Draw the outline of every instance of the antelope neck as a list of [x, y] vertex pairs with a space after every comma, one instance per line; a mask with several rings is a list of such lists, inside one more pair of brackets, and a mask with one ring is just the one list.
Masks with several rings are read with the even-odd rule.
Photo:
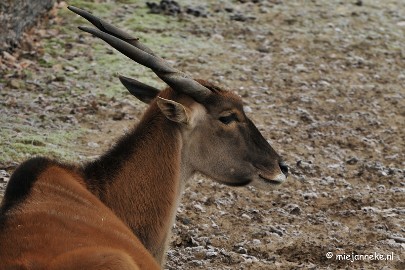
[[115, 214], [127, 224], [156, 259], [162, 261], [165, 253], [161, 248], [166, 246], [174, 220], [177, 207], [185, 181], [190, 176], [187, 172], [191, 171], [182, 165], [182, 138], [180, 128], [151, 107], [139, 124], [134, 130], [124, 137], [108, 152], [95, 161], [87, 165], [84, 170], [88, 187], [104, 203], [113, 210]]

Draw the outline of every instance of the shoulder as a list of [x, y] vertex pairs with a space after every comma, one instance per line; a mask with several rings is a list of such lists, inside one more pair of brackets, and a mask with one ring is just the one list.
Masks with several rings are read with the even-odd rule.
[[46, 170], [49, 166], [56, 165], [61, 165], [56, 161], [52, 160], [48, 158], [40, 157], [36, 157], [26, 161], [19, 165], [12, 175], [6, 188], [5, 194], [0, 210], [0, 214], [15, 206], [24, 200], [28, 196], [30, 192], [32, 187], [37, 180], [40, 174]]

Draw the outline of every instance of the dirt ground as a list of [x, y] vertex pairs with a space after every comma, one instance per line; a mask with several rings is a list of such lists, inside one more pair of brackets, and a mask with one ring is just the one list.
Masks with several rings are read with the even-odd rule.
[[[138, 36], [156, 52], [196, 78], [208, 79], [240, 94], [245, 101], [246, 111], [272, 145], [286, 159], [291, 171], [287, 182], [279, 187], [257, 188], [253, 187], [235, 188], [224, 186], [198, 175], [188, 183], [177, 216], [165, 269], [405, 269], [405, 5], [402, 0], [304, 1], [261, 0], [251, 1], [178, 1], [183, 12], [167, 14], [158, 9], [152, 15], [144, 1], [127, 0], [115, 1], [91, 1], [77, 0], [67, 2], [87, 9]], [[138, 121], [146, 107], [128, 95], [117, 79], [117, 72], [133, 77], [155, 86], [164, 86], [151, 72], [134, 64], [102, 42], [76, 30], [76, 26], [87, 23], [66, 10], [66, 2], [60, 2], [45, 19], [27, 34], [21, 47], [11, 53], [4, 53], [0, 59], [0, 197], [12, 171], [22, 160], [35, 155], [45, 155], [69, 161], [84, 161], [94, 158], [108, 147], [131, 126]]]

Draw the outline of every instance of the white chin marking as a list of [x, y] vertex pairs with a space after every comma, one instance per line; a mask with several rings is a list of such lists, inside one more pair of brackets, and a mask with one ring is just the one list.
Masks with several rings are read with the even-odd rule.
[[277, 175], [274, 179], [271, 180], [276, 181], [277, 181], [281, 183], [282, 181], [283, 183], [286, 179], [286, 176], [285, 175], [281, 173], [282, 174]]

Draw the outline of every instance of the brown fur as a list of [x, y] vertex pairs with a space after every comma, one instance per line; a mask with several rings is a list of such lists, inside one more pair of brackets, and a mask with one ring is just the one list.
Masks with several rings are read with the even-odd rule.
[[[107, 207], [85, 188], [83, 178], [72, 169], [48, 160], [48, 166], [42, 170], [34, 181], [24, 200], [10, 207], [1, 213], [0, 242], [0, 269], [126, 269], [159, 269], [158, 265], [149, 253], [123, 222]], [[2, 210], [9, 199], [7, 192], [2, 206]], [[17, 183], [9, 183], [13, 185]]]
[[[85, 170], [90, 189], [99, 189], [94, 192], [99, 194], [101, 200], [113, 210], [133, 231], [159, 262], [163, 262], [165, 249], [177, 205], [176, 202], [180, 195], [180, 169], [181, 149], [180, 130], [178, 125], [167, 120], [160, 112], [155, 102], [148, 109], [140, 122], [131, 133], [126, 136], [108, 153], [86, 167]], [[116, 155], [128, 157], [118, 167], [112, 168], [106, 164]], [[99, 168], [101, 167], [105, 168], [102, 174]], [[94, 187], [96, 181], [101, 184]]]

